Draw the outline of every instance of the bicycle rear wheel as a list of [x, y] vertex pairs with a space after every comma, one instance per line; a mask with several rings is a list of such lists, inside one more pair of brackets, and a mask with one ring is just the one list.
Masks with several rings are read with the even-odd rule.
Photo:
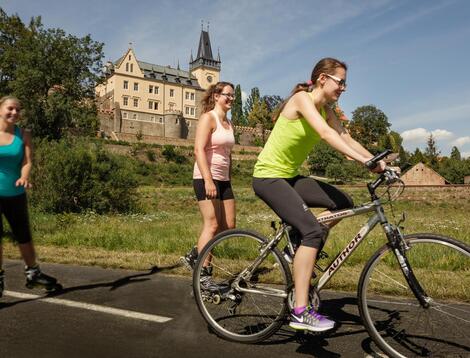
[[410, 247], [406, 255], [413, 273], [431, 301], [428, 308], [423, 308], [416, 299], [401, 271], [399, 262], [389, 245], [385, 245], [375, 253], [368, 262], [361, 275], [358, 291], [360, 313], [369, 334], [376, 344], [390, 357], [411, 357], [448, 356], [457, 357], [470, 355], [470, 248], [463, 243], [447, 237], [430, 234], [414, 234], [405, 236], [405, 241]]
[[[259, 256], [267, 240], [255, 232], [235, 229], [223, 232], [209, 242], [199, 256], [193, 273], [193, 284], [194, 296], [201, 314], [213, 330], [224, 339], [245, 343], [254, 343], [262, 341], [268, 338], [280, 328], [284, 322], [287, 309], [287, 295], [292, 285], [292, 279], [289, 267], [285, 260], [276, 248], [269, 250], [264, 260], [249, 274], [238, 280], [241, 273], [252, 265]], [[200, 281], [203, 273], [203, 263], [209, 258], [211, 262], [212, 272], [212, 283], [209, 289]], [[249, 292], [244, 290], [253, 290]]]

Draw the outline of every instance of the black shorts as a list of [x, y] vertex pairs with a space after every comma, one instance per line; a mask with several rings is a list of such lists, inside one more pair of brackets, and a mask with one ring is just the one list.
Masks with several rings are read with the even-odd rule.
[[[225, 181], [213, 180], [216, 187], [217, 194], [215, 199], [218, 199], [223, 201], [226, 200], [234, 199], [234, 195], [232, 190], [231, 181]], [[200, 201], [204, 200], [208, 200], [206, 196], [204, 179], [193, 179], [193, 185], [197, 200]]]
[[17, 196], [9, 197], [0, 197], [0, 242], [4, 233], [3, 230], [2, 216], [5, 216], [10, 226], [13, 235], [13, 239], [19, 243], [27, 243], [31, 241], [31, 233], [30, 229], [26, 194], [24, 193]]

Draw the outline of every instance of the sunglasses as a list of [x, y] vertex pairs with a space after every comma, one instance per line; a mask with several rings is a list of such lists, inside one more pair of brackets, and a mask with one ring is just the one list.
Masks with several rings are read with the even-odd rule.
[[235, 95], [230, 93], [220, 93], [220, 95], [222, 95], [228, 98], [229, 99], [233, 99], [231, 100], [235, 99]]
[[340, 88], [346, 89], [347, 86], [346, 81], [346, 80], [338, 78], [338, 77], [332, 75], [326, 74], [325, 75], [335, 81]]

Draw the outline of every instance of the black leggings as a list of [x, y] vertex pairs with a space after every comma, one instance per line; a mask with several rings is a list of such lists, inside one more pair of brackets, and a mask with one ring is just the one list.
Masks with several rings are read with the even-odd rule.
[[276, 178], [253, 178], [253, 187], [255, 194], [265, 202], [283, 221], [297, 229], [302, 234], [302, 245], [319, 249], [322, 244], [322, 240], [325, 234], [325, 230], [318, 222], [313, 214], [309, 209], [315, 207], [336, 210], [350, 208], [354, 206], [353, 202], [350, 196], [333, 186], [317, 180], [307, 177], [298, 176], [290, 179]]
[[26, 194], [26, 193], [11, 197], [0, 197], [0, 243], [4, 233], [3, 230], [2, 214], [6, 218], [12, 231], [14, 240], [21, 244], [30, 242], [32, 240], [29, 222]]

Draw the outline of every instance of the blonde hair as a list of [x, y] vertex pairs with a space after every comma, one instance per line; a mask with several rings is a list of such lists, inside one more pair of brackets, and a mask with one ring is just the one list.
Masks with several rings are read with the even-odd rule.
[[221, 81], [222, 82], [218, 82], [215, 84], [210, 86], [206, 91], [201, 101], [202, 106], [203, 108], [202, 113], [205, 113], [210, 111], [215, 108], [215, 103], [214, 94], [221, 94], [223, 90], [226, 86], [230, 86], [233, 90], [234, 89], [234, 85], [233, 84], [229, 82], [225, 82]]
[[7, 100], [11, 100], [16, 102], [21, 108], [21, 103], [17, 97], [9, 95], [7, 95], [0, 98], [0, 106], [2, 106]]
[[297, 93], [301, 91], [312, 91], [317, 81], [322, 73], [332, 75], [334, 75], [337, 68], [342, 68], [347, 71], [347, 67], [346, 63], [334, 58], [323, 58], [316, 64], [312, 71], [309, 82], [298, 83], [293, 89], [290, 94], [282, 103], [272, 117], [273, 121], [276, 121], [285, 106], [291, 97]]

